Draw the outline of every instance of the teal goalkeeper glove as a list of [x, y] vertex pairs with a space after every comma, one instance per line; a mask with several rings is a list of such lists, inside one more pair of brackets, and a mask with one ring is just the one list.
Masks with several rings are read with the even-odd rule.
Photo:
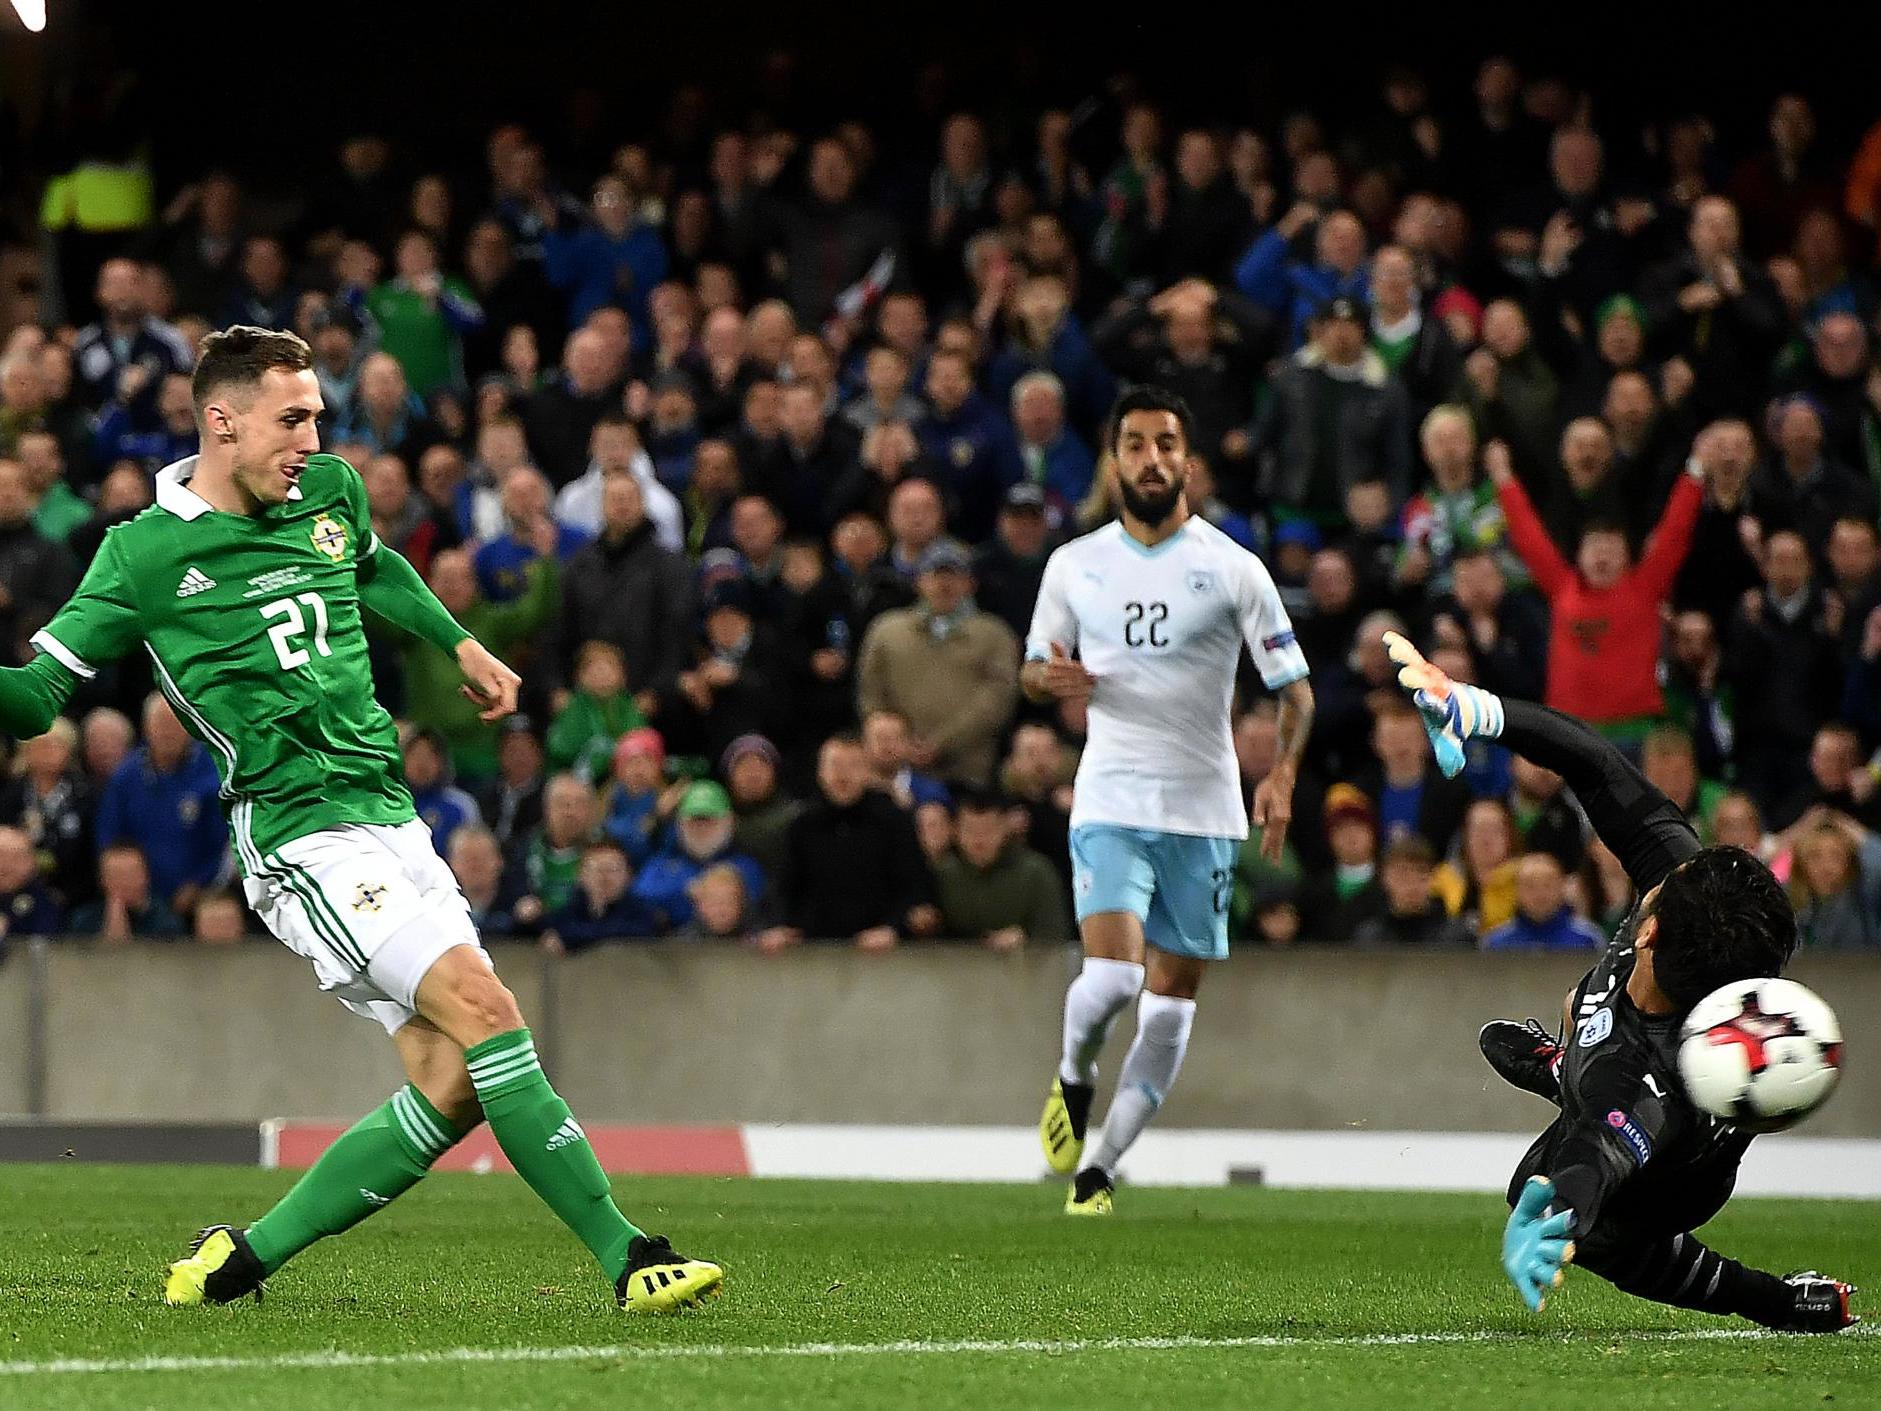
[[1400, 684], [1411, 692], [1443, 775], [1454, 778], [1465, 766], [1464, 741], [1471, 738], [1495, 738], [1503, 729], [1503, 711], [1500, 699], [1491, 692], [1455, 681], [1425, 659], [1413, 644], [1399, 634], [1387, 631], [1382, 637], [1390, 660], [1397, 665]]
[[1548, 1178], [1535, 1176], [1525, 1186], [1506, 1224], [1502, 1242], [1502, 1265], [1505, 1273], [1532, 1312], [1545, 1308], [1547, 1289], [1561, 1285], [1564, 1265], [1574, 1259], [1574, 1243], [1566, 1237], [1572, 1226], [1573, 1211], [1564, 1209], [1549, 1215], [1548, 1207], [1555, 1190]]

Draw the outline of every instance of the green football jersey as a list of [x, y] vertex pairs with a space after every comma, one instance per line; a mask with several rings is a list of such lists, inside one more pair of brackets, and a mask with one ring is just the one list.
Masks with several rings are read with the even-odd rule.
[[397, 825], [416, 816], [403, 776], [396, 726], [374, 695], [356, 577], [360, 560], [378, 551], [360, 475], [337, 456], [310, 456], [293, 499], [253, 516], [217, 511], [187, 486], [197, 461], [189, 459], [159, 474], [155, 505], [109, 532], [77, 591], [31, 643], [83, 679], [142, 645], [152, 659], [157, 680], [185, 728], [208, 747], [219, 769], [222, 799], [241, 867], [248, 876], [267, 870], [266, 854], [297, 837], [345, 824]]

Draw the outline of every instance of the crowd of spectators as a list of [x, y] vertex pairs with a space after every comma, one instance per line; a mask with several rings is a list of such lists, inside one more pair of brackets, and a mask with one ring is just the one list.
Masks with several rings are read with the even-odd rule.
[[[458, 696], [452, 663], [383, 624], [372, 635], [380, 696], [402, 725], [407, 780], [483, 927], [565, 953], [626, 936], [740, 937], [772, 952], [815, 938], [878, 949], [933, 936], [1008, 948], [1072, 935], [1066, 829], [1083, 716], [1021, 701], [1016, 668], [1046, 555], [1112, 514], [1101, 423], [1119, 387], [1151, 381], [1182, 394], [1195, 415], [1190, 507], [1267, 560], [1292, 615], [1320, 703], [1283, 863], [1244, 849], [1232, 906], [1236, 940], [1271, 945], [1594, 947], [1627, 908], [1626, 880], [1554, 775], [1479, 741], [1458, 780], [1440, 777], [1379, 640], [1406, 630], [1454, 677], [1563, 708], [1605, 731], [1715, 840], [1756, 851], [1792, 891], [1805, 947], [1881, 949], [1881, 360], [1876, 359], [1881, 123], [1854, 153], [1823, 151], [1806, 95], [1778, 97], [1755, 144], [1726, 151], [1707, 115], [1671, 115], [1640, 133], [1602, 130], [1600, 97], [1489, 57], [1468, 91], [1434, 95], [1413, 71], [1276, 129], [1173, 125], [1146, 99], [1029, 114], [955, 112], [923, 148], [887, 145], [865, 122], [637, 135], [582, 159], [510, 124], [485, 133], [480, 180], [451, 179], [441, 152], [360, 134], [338, 146], [336, 175], [288, 209], [211, 166], [110, 242], [74, 238], [55, 182], [42, 211], [65, 316], [12, 327], [0, 352], [0, 661], [17, 662], [110, 528], [150, 504], [152, 472], [195, 449], [187, 378], [196, 339], [232, 321], [295, 329], [312, 345], [325, 404], [324, 444], [362, 471], [378, 536], [407, 555], [457, 617], [524, 674], [524, 714], [493, 730]], [[7, 930], [235, 939], [245, 928], [216, 811], [214, 769], [131, 660], [83, 685], [68, 721], [17, 748], [0, 802], [0, 912]], [[1239, 696], [1234, 745], [1250, 793], [1274, 761], [1274, 710], [1250, 675]]]

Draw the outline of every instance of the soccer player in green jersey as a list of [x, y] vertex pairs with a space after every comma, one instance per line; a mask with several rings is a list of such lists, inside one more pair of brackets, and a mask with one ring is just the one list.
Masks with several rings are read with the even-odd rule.
[[212, 751], [248, 901], [275, 936], [311, 963], [321, 987], [386, 1029], [411, 1081], [339, 1139], [275, 1207], [248, 1226], [214, 1225], [170, 1268], [163, 1293], [171, 1305], [229, 1301], [254, 1291], [300, 1249], [351, 1227], [413, 1186], [449, 1147], [485, 1120], [517, 1172], [597, 1258], [625, 1308], [657, 1312], [694, 1305], [723, 1280], [718, 1265], [677, 1255], [664, 1237], [648, 1237], [621, 1215], [584, 1131], [544, 1075], [515, 998], [496, 975], [463, 899], [403, 786], [395, 724], [375, 700], [361, 618], [366, 608], [453, 654], [487, 722], [514, 711], [519, 678], [456, 623], [407, 561], [373, 534], [361, 476], [341, 459], [320, 454], [315, 420], [324, 408], [307, 344], [291, 334], [238, 326], [206, 338], [192, 384], [203, 451], [159, 473], [155, 506], [109, 532], [76, 593], [32, 640], [39, 654], [24, 667], [0, 670], [0, 729], [20, 739], [44, 733], [79, 681], [142, 645], [183, 725]]

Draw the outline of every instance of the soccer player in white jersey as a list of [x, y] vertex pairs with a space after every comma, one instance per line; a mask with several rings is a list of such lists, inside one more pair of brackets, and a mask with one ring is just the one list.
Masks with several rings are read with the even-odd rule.
[[[1027, 642], [1022, 684], [1031, 700], [1082, 699], [1088, 703], [1088, 741], [1076, 778], [1070, 837], [1076, 911], [1086, 959], [1066, 995], [1062, 1055], [1039, 1130], [1052, 1169], [1075, 1177], [1065, 1208], [1069, 1214], [1109, 1214], [1117, 1165], [1161, 1104], [1182, 1065], [1206, 963], [1227, 958], [1227, 915], [1236, 853], [1249, 832], [1231, 736], [1232, 695], [1242, 642], [1279, 702], [1278, 761], [1253, 796], [1264, 856], [1278, 859], [1290, 817], [1294, 779], [1314, 713], [1307, 666], [1265, 565], [1188, 508], [1185, 498], [1192, 419], [1180, 397], [1146, 386], [1120, 397], [1107, 425], [1121, 518], [1057, 550], [1047, 564]], [[1079, 1166], [1097, 1073], [1096, 1060], [1116, 1015], [1141, 993], [1137, 1025], [1096, 1150]]]

